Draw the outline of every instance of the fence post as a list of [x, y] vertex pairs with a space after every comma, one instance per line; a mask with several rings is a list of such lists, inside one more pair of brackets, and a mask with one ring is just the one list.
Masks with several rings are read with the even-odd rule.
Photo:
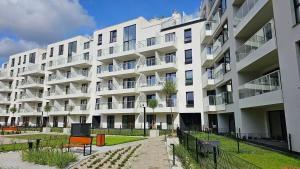
[[186, 135], [187, 137], [186, 138], [187, 150], [189, 150], [188, 135], [187, 133]]
[[196, 149], [196, 161], [199, 162], [198, 157], [198, 139], [196, 137], [196, 145], [195, 143], [196, 147], [195, 146]]
[[215, 169], [217, 169], [217, 149], [214, 145], [213, 150], [213, 155], [214, 161]]
[[292, 147], [291, 134], [289, 132], [288, 136], [289, 144], [289, 150], [292, 151]]
[[171, 144], [173, 151], [173, 166], [175, 166], [175, 145], [173, 144]]

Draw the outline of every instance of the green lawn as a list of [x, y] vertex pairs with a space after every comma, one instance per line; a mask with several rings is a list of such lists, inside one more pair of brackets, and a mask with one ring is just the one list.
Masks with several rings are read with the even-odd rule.
[[[105, 144], [106, 146], [110, 146], [120, 144], [131, 142], [145, 139], [143, 137], [139, 137], [125, 136], [106, 136], [105, 140]], [[96, 144], [96, 139], [93, 139], [93, 144]]]
[[[221, 147], [221, 148], [227, 152], [229, 152], [233, 153], [237, 156], [250, 162], [264, 169], [282, 169], [286, 167], [300, 168], [300, 158], [298, 157], [294, 157], [288, 156], [278, 152], [262, 148], [258, 146], [254, 146], [249, 144], [244, 143], [240, 143], [240, 153], [237, 153], [237, 143], [235, 140], [222, 136], [211, 134], [210, 136], [210, 140], [216, 140], [220, 141]], [[199, 134], [195, 134], [195, 136], [203, 140], [207, 140], [207, 134], [205, 133], [197, 133]]]
[[[25, 135], [9, 136], [5, 136], [7, 137], [17, 139], [32, 140], [41, 139], [41, 145], [44, 146], [60, 147], [68, 142], [68, 136], [66, 135], [59, 135], [41, 134], [34, 134], [30, 135]], [[143, 137], [123, 136], [106, 136], [106, 143], [105, 145], [109, 146], [113, 145], [126, 143], [141, 140], [145, 139]], [[27, 148], [27, 143], [21, 143], [19, 144], [12, 144], [0, 145], [0, 152], [3, 151], [11, 151], [23, 149]], [[96, 139], [94, 136], [93, 143], [94, 144], [96, 144]]]

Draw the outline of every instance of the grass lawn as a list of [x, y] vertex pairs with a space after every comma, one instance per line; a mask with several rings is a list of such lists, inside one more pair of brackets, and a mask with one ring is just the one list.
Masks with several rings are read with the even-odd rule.
[[[220, 141], [220, 144], [221, 148], [227, 152], [229, 152], [233, 153], [237, 156], [250, 162], [264, 169], [282, 169], [286, 167], [294, 167], [291, 169], [300, 169], [300, 158], [298, 157], [294, 157], [288, 156], [278, 152], [262, 148], [258, 146], [254, 146], [249, 144], [244, 143], [240, 143], [240, 153], [237, 153], [237, 143], [235, 140], [222, 136], [211, 134], [210, 136], [210, 140], [216, 140]], [[207, 140], [207, 134], [205, 133], [197, 133], [199, 134], [195, 134], [195, 136], [203, 140]]]
[[[43, 146], [61, 147], [62, 145], [67, 143], [69, 138], [67, 135], [63, 135], [37, 134], [33, 134], [29, 135], [25, 135], [11, 136], [7, 136], [5, 137], [17, 139], [32, 140], [35, 142], [34, 140], [37, 139], [41, 139], [41, 143], [39, 143]], [[110, 146], [118, 144], [126, 143], [141, 140], [145, 139], [143, 137], [125, 136], [106, 136], [106, 144], [104, 145]], [[27, 148], [27, 143], [19, 143], [17, 144], [10, 144], [0, 145], [0, 152], [3, 151], [11, 151], [23, 149]], [[94, 136], [93, 141], [94, 146], [96, 143], [96, 139]]]
[[[108, 146], [110, 146], [120, 144], [136, 141], [146, 139], [142, 137], [123, 136], [106, 136], [105, 143], [106, 141], [105, 145]], [[96, 139], [93, 139], [93, 144], [96, 144]]]

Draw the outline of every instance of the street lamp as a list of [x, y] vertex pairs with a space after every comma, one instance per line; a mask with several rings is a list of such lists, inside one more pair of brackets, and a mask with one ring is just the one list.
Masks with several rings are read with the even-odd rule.
[[142, 104], [139, 106], [143, 107], [144, 115], [144, 120], [143, 118], [144, 122], [144, 137], [146, 137], [146, 108], [145, 104]]

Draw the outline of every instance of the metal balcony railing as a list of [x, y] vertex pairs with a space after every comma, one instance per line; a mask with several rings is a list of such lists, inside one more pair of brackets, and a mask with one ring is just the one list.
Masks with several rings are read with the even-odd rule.
[[266, 93], [278, 90], [282, 89], [281, 88], [280, 71], [278, 70], [273, 72], [258, 78], [246, 83], [243, 85], [239, 87], [239, 98], [241, 99], [250, 97], [263, 94]]

